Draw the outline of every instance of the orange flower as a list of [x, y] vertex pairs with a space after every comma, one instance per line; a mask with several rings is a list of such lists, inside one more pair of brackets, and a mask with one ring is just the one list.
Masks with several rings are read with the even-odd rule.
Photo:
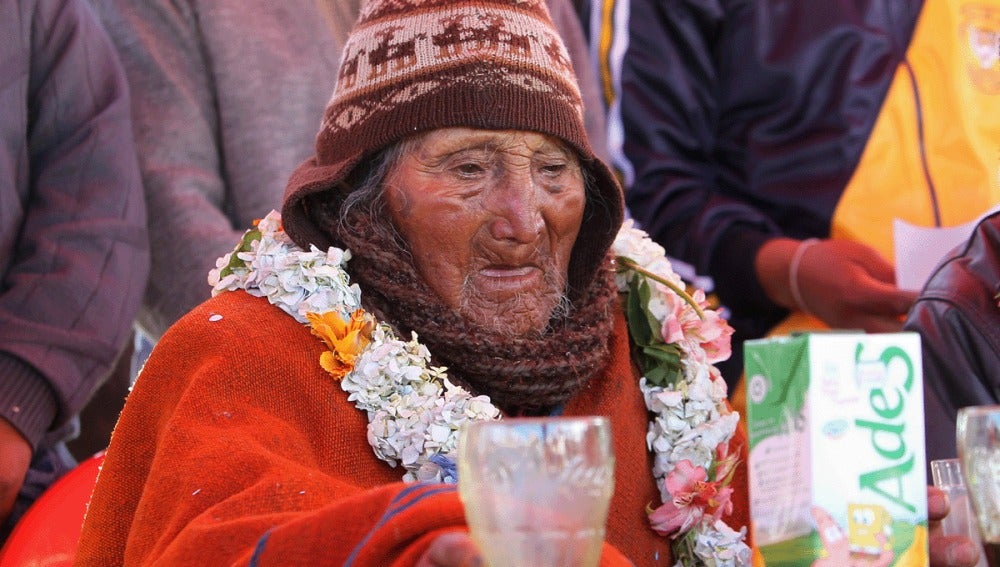
[[311, 312], [306, 314], [311, 326], [311, 333], [322, 339], [331, 350], [323, 353], [320, 358], [320, 366], [332, 375], [335, 380], [340, 380], [353, 369], [356, 358], [370, 342], [375, 323], [373, 319], [359, 308], [351, 316], [350, 320], [345, 322], [338, 312], [332, 311], [321, 314]]

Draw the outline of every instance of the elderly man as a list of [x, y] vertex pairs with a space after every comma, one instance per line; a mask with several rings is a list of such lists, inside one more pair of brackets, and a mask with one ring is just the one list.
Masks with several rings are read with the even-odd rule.
[[282, 215], [268, 215], [212, 273], [215, 296], [179, 321], [160, 340], [136, 384], [113, 436], [84, 528], [78, 560], [81, 565], [188, 564], [458, 565], [478, 561], [452, 481], [457, 432], [469, 420], [548, 414], [609, 416], [614, 434], [615, 484], [601, 562], [607, 565], [672, 565], [678, 551], [705, 561], [722, 554], [749, 561], [741, 527], [748, 525], [744, 476], [735, 459], [746, 444], [725, 401], [725, 385], [712, 363], [728, 355], [729, 329], [698, 295], [686, 296], [658, 246], [623, 223], [622, 195], [614, 176], [594, 155], [584, 132], [579, 91], [564, 49], [541, 0], [456, 2], [370, 1], [346, 45], [338, 85], [323, 119], [314, 157], [301, 164], [288, 184]]

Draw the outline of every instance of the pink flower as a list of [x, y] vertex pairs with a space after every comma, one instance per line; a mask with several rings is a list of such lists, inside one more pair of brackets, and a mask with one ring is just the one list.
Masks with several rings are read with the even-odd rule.
[[706, 482], [707, 474], [703, 467], [696, 467], [688, 460], [682, 460], [665, 479], [666, 489], [673, 498], [666, 502], [650, 514], [650, 519], [653, 529], [662, 535], [671, 535], [684, 533], [693, 525], [701, 521], [705, 511], [704, 504], [714, 492], [714, 485]]
[[700, 337], [699, 341], [706, 354], [707, 360], [710, 364], [727, 360], [731, 355], [731, 336], [734, 330], [725, 320], [720, 317], [717, 311], [711, 310], [704, 310], [705, 319], [701, 322], [696, 334]]
[[729, 451], [730, 447], [728, 442], [723, 442], [716, 447], [715, 472], [716, 485], [720, 487], [710, 504], [713, 521], [719, 521], [723, 515], [729, 515], [732, 511], [733, 505], [731, 498], [734, 491], [730, 486], [739, 458], [738, 451], [730, 455]]
[[666, 344], [674, 344], [680, 342], [685, 338], [683, 325], [685, 316], [685, 307], [687, 306], [683, 299], [672, 293], [667, 293], [663, 299], [666, 307], [666, 312], [661, 329], [661, 335]]
[[661, 535], [677, 537], [701, 521], [706, 514], [710, 514], [713, 522], [719, 520], [723, 514], [728, 514], [732, 508], [731, 496], [734, 490], [727, 485], [735, 462], [732, 458], [726, 458], [724, 444], [720, 444], [716, 454], [721, 454], [717, 477], [717, 482], [709, 482], [706, 470], [702, 467], [696, 467], [688, 460], [680, 461], [665, 480], [665, 485], [672, 498], [648, 514], [652, 528]]
[[683, 533], [700, 520], [703, 515], [701, 510], [687, 506], [679, 508], [669, 501], [652, 511], [647, 510], [652, 529], [660, 535], [674, 537]]
[[715, 451], [716, 473], [716, 481], [726, 484], [730, 482], [730, 476], [734, 471], [738, 462], [738, 452], [729, 456], [729, 451], [730, 447], [728, 442], [718, 443]]
[[713, 523], [720, 520], [723, 515], [727, 515], [731, 513], [733, 505], [731, 499], [731, 497], [734, 491], [732, 487], [728, 486], [723, 486], [715, 493], [712, 499], [712, 506], [705, 512], [711, 512]]
[[668, 492], [673, 498], [667, 501], [648, 515], [652, 528], [658, 533], [665, 536], [678, 535], [687, 531], [693, 525], [700, 521], [704, 513], [701, 507], [694, 504], [697, 489], [708, 477], [703, 467], [694, 467], [690, 461], [685, 460], [680, 462], [665, 480]]
[[[667, 308], [667, 312], [661, 327], [661, 335], [666, 344], [688, 343], [687, 351], [696, 346], [704, 353], [703, 361], [712, 364], [728, 359], [731, 355], [731, 336], [734, 330], [719, 314], [716, 310], [707, 309], [708, 305], [702, 290], [696, 290], [692, 298], [703, 310], [704, 318], [700, 317], [697, 312], [680, 297], [672, 293], [667, 294], [664, 300]], [[693, 355], [701, 361], [702, 357], [697, 352]]]

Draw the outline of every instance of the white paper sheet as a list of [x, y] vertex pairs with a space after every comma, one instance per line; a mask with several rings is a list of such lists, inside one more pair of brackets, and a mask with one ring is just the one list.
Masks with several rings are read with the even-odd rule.
[[894, 249], [897, 286], [902, 289], [920, 291], [941, 259], [954, 248], [967, 241], [979, 220], [1000, 208], [1000, 206], [984, 213], [980, 218], [959, 226], [939, 228], [917, 226], [900, 219], [893, 219]]

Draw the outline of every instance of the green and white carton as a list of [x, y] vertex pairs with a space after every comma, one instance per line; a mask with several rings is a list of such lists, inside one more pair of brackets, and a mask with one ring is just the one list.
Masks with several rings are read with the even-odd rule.
[[915, 332], [877, 334], [826, 332], [756, 340], [745, 343], [745, 370], [749, 443], [749, 477], [753, 537], [767, 567], [827, 565], [847, 565], [871, 559], [874, 565], [923, 566], [927, 564], [927, 515], [922, 372], [919, 336]]

